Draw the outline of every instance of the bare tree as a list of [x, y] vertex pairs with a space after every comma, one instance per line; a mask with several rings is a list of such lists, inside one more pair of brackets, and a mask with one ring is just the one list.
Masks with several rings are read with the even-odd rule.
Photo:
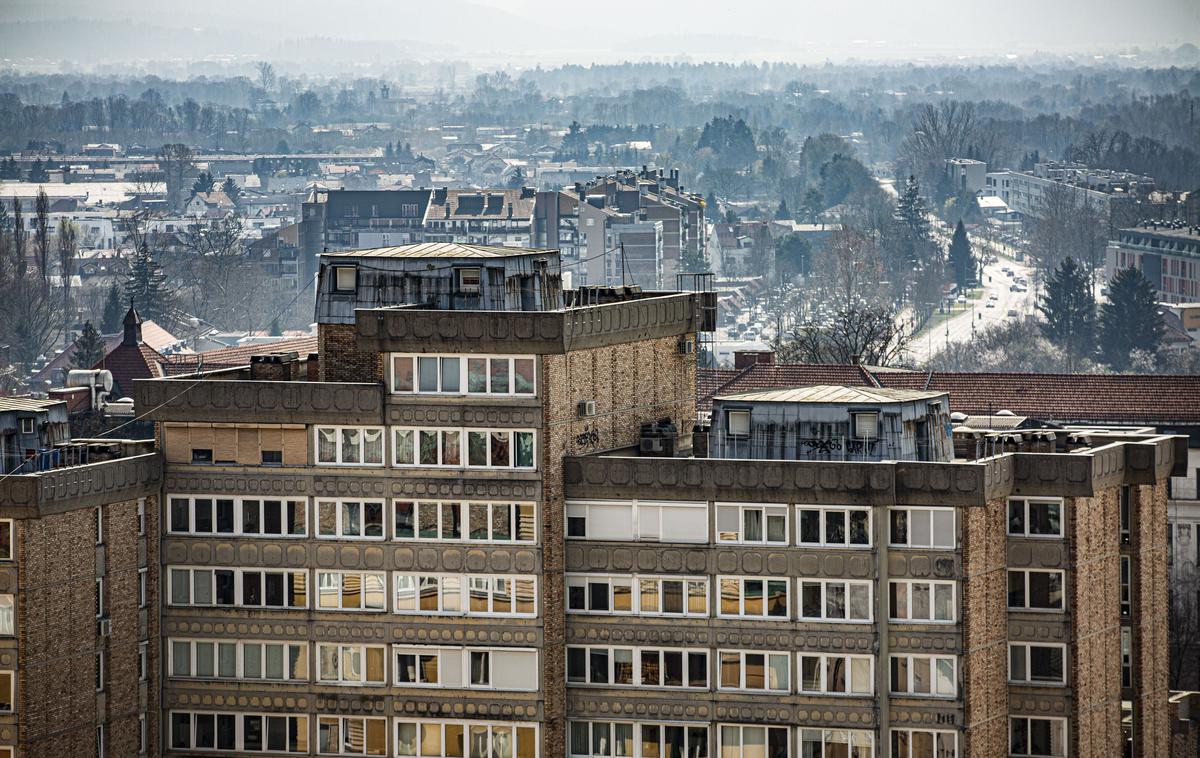
[[821, 323], [809, 321], [794, 328], [780, 349], [780, 357], [783, 362], [838, 364], [861, 362], [872, 365], [886, 366], [897, 362], [906, 350], [908, 337], [890, 309], [881, 305], [865, 305], [858, 307], [839, 309]]
[[261, 61], [256, 64], [256, 68], [260, 85], [265, 91], [270, 92], [274, 89], [277, 79], [275, 70], [272, 64], [266, 61]]
[[1171, 665], [1171, 690], [1194, 689], [1198, 686], [1197, 655], [1200, 651], [1200, 587], [1194, 570], [1186, 571], [1181, 574], [1176, 574], [1170, 583], [1169, 638]]
[[251, 258], [243, 240], [243, 221], [237, 214], [231, 214], [215, 225], [192, 224], [181, 236], [183, 250], [174, 262], [179, 279], [190, 293], [192, 310], [197, 316], [233, 328], [253, 328], [260, 308], [259, 298], [255, 297], [262, 283], [261, 270]]
[[18, 197], [13, 196], [13, 251], [15, 266], [15, 277], [20, 280], [24, 278], [27, 266], [26, 255], [26, 230], [23, 217], [22, 202]]

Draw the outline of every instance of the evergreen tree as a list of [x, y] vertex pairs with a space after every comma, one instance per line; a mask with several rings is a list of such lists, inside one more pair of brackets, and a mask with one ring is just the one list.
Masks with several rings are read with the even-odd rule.
[[705, 198], [705, 206], [704, 210], [706, 219], [713, 221], [719, 221], [719, 203], [714, 193], [710, 190]]
[[282, 330], [279, 323], [279, 316], [274, 316], [271, 321], [268, 329], [269, 336], [275, 337], [282, 336]]
[[956, 283], [961, 291], [974, 277], [974, 271], [975, 265], [969, 240], [961, 219], [956, 226], [949, 249], [949, 262], [953, 270]]
[[197, 176], [192, 187], [192, 194], [210, 193], [213, 189], [215, 184], [214, 176], [208, 171], [202, 171]]
[[222, 192], [228, 197], [235, 206], [239, 205], [241, 194], [241, 190], [231, 177], [227, 177], [222, 184]]
[[1160, 346], [1163, 336], [1164, 326], [1157, 302], [1155, 288], [1138, 268], [1126, 268], [1117, 272], [1108, 285], [1108, 301], [1101, 306], [1100, 325], [1100, 342], [1103, 359], [1114, 369], [1120, 371], [1129, 369], [1132, 352], [1137, 351], [1154, 354]]
[[40, 159], [36, 159], [31, 166], [28, 179], [32, 183], [45, 183], [49, 181], [49, 175], [43, 163]]
[[819, 222], [822, 214], [826, 208], [823, 196], [820, 190], [814, 187], [808, 189], [804, 194], [802, 206], [802, 216], [807, 223], [814, 224]]
[[775, 220], [791, 220], [791, 214], [786, 203], [786, 199], [781, 199], [774, 216]]
[[74, 368], [90, 369], [105, 356], [105, 345], [100, 335], [89, 320], [84, 325], [79, 336], [75, 342], [75, 350], [71, 358], [71, 363]]
[[393, 142], [389, 141], [386, 146], [385, 151], [385, 158], [389, 160], [393, 159], [395, 154], [394, 149]]
[[1045, 294], [1037, 307], [1046, 320], [1041, 325], [1042, 332], [1049, 341], [1063, 350], [1067, 356], [1069, 370], [1074, 370], [1075, 361], [1090, 356], [1095, 350], [1096, 328], [1096, 308], [1086, 271], [1071, 257], [1067, 257], [1063, 262], [1046, 280]]
[[161, 324], [168, 323], [172, 295], [166, 282], [167, 278], [161, 269], [155, 256], [144, 244], [135, 254], [131, 263], [129, 276], [125, 284], [125, 294], [132, 302], [144, 320], [154, 320]]
[[122, 302], [120, 289], [117, 283], [113, 281], [107, 293], [103, 309], [101, 323], [101, 331], [106, 334], [112, 334], [121, 330], [123, 316], [125, 311]]
[[692, 252], [692, 249], [686, 249], [681, 253], [679, 265], [681, 273], [701, 273], [710, 271], [707, 259], [702, 251]]

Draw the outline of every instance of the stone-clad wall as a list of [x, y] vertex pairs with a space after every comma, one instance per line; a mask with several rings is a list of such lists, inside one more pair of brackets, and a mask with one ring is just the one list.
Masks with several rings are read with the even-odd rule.
[[1169, 703], [1170, 662], [1167, 619], [1169, 610], [1166, 524], [1167, 520], [1167, 484], [1161, 479], [1158, 484], [1131, 486], [1132, 523], [1131, 544], [1133, 559], [1133, 626], [1135, 707], [1134, 736], [1135, 754], [1141, 756], [1167, 755], [1170, 745], [1172, 709]]
[[[1090, 498], [1067, 499], [1065, 521], [1072, 571], [1067, 573], [1066, 602], [1071, 630], [1067, 663], [1069, 681], [1076, 701], [1073, 713], [1050, 712], [1045, 715], [1074, 715], [1076, 727], [1070, 736], [1071, 754], [1082, 758], [1118, 755], [1121, 750], [1120, 709], [1121, 692], [1119, 586], [1119, 520], [1116, 487], [1111, 487]], [[1035, 711], [1021, 710], [1032, 715]]]
[[963, 575], [962, 625], [964, 640], [962, 661], [965, 721], [965, 756], [1002, 756], [1008, 754], [1007, 599], [1006, 498], [990, 499], [985, 507], [960, 510], [964, 523], [962, 531]]
[[[542, 521], [544, 585], [543, 592], [545, 712], [542, 756], [562, 756], [566, 752], [565, 721], [568, 709], [565, 668], [566, 619], [565, 612], [565, 528], [563, 456], [580, 455], [638, 444], [641, 423], [670, 416], [679, 427], [682, 437], [690, 432], [695, 413], [695, 355], [679, 351], [677, 335], [637, 342], [573, 350], [561, 355], [543, 355], [540, 368], [543, 391], [544, 440]], [[596, 401], [596, 416], [580, 419], [577, 404], [587, 399]]]

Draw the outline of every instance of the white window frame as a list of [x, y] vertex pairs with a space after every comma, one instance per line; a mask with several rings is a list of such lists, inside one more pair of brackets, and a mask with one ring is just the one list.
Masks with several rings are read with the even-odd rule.
[[[871, 655], [860, 655], [813, 653], [798, 651], [796, 655], [796, 691], [802, 694], [813, 695], [813, 694], [846, 697], [873, 697], [875, 690], [875, 657]], [[820, 683], [818, 690], [804, 690], [804, 659], [819, 659]], [[835, 660], [841, 660], [845, 673], [846, 691], [837, 691], [829, 689], [828, 675], [830, 663]], [[854, 691], [853, 663], [866, 661], [868, 668], [866, 679], [869, 689], [865, 691]]]
[[[381, 755], [385, 756], [389, 754], [388, 717], [382, 716], [375, 717], [328, 714], [317, 714], [314, 718], [317, 726], [316, 739], [316, 744], [312, 746], [317, 755], [349, 755], [354, 756]], [[321, 731], [322, 723], [336, 722], [338, 749], [333, 752], [321, 749]], [[371, 749], [367, 742], [368, 724], [376, 721], [382, 728], [384, 739], [384, 753], [367, 752]], [[352, 751], [347, 748], [346, 739], [351, 729], [352, 722], [361, 722], [361, 726], [363, 738], [363, 751]]]
[[[874, 583], [868, 580], [818, 579], [797, 579], [796, 608], [796, 615], [799, 620], [813, 622], [842, 623], [851, 623], [862, 624], [873, 623], [874, 617]], [[821, 584], [821, 600], [822, 616], [804, 616], [804, 588], [805, 584]], [[828, 607], [828, 585], [844, 585], [845, 618], [829, 617], [825, 615]], [[868, 618], [850, 618], [851, 606], [850, 598], [852, 587], [866, 587], [868, 592]]]
[[[889, 656], [888, 684], [891, 694], [900, 697], [939, 699], [952, 699], [958, 696], [958, 656], [903, 653], [894, 653]], [[929, 692], [918, 692], [914, 689], [915, 673], [914, 661], [918, 660], [927, 661], [929, 669]], [[893, 679], [892, 669], [899, 660], [906, 660], [906, 681], [904, 690], [891, 689]], [[949, 661], [951, 667], [949, 692], [942, 692], [940, 686], [939, 663]]]
[[138, 569], [138, 608], [146, 608], [148, 603], [148, 567], [143, 567]]
[[[242, 640], [219, 638], [167, 638], [167, 661], [165, 673], [167, 678], [180, 680], [274, 682], [307, 682], [312, 679], [307, 642], [265, 639]], [[197, 649], [198, 645], [213, 645], [213, 677], [197, 675]], [[234, 677], [224, 676], [220, 674], [220, 645], [234, 645]], [[281, 677], [266, 676], [268, 653], [267, 646], [279, 648]], [[247, 646], [259, 647], [259, 676], [248, 675], [246, 670]], [[187, 674], [176, 674], [178, 646], [187, 646]], [[290, 664], [294, 650], [297, 660], [304, 661], [305, 677], [293, 676]]]
[[95, 654], [95, 691], [100, 692], [104, 691], [106, 684], [106, 676], [105, 655], [104, 651], [97, 651]]
[[[1008, 605], [1008, 610], [1017, 611], [1025, 611], [1051, 613], [1065, 613], [1067, 601], [1067, 590], [1065, 570], [1057, 569], [1031, 569], [1027, 568], [1017, 569], [1009, 568], [1006, 579], [1010, 582], [1012, 573], [1021, 573], [1024, 578], [1024, 587], [1023, 592], [1025, 604], [1021, 606]], [[1062, 597], [1061, 604], [1058, 608], [1034, 606], [1030, 605], [1030, 579], [1032, 573], [1051, 574], [1059, 574]], [[1006, 584], [1006, 598], [1008, 593]]]
[[[328, 540], [383, 541], [387, 539], [388, 530], [387, 509], [387, 498], [318, 498], [314, 500], [314, 518], [316, 526], [315, 536], [319, 539]], [[380, 510], [380, 533], [376, 535], [365, 535], [366, 517], [366, 506], [370, 503], [378, 503]], [[344, 534], [346, 506], [352, 504], [358, 504], [358, 534]], [[322, 534], [322, 508], [326, 504], [334, 507], [334, 534]]]
[[[626, 500], [574, 499], [568, 501], [564, 509], [565, 522], [564, 533], [566, 539], [609, 542], [622, 542], [627, 540], [596, 536], [588, 534], [592, 508], [629, 507], [631, 512], [631, 541], [666, 543], [709, 544], [709, 507], [706, 501], [682, 501], [630, 499]], [[663, 514], [667, 508], [679, 508], [703, 512], [703, 536], [689, 539], [672, 536], [666, 540], [663, 527]], [[581, 517], [584, 521], [584, 536], [570, 534], [571, 519]], [[658, 519], [651, 525], [655, 515]]]
[[[763, 757], [771, 758], [770, 745], [770, 736], [772, 731], [782, 732], [784, 737], [785, 754], [791, 756], [792, 727], [774, 724], [748, 724], [720, 722], [715, 725], [717, 736], [717, 755], [725, 758], [727, 750], [729, 758], [748, 758], [756, 753], [755, 751], [747, 752], [745, 742], [745, 735], [747, 730], [761, 730], [763, 741], [761, 745]], [[725, 742], [726, 733], [736, 730], [738, 741], [736, 747]]]
[[[1067, 668], [1068, 664], [1067, 655], [1068, 653], [1066, 643], [1019, 641], [1009, 641], [1008, 646], [1008, 681], [1013, 684], [1046, 687], [1062, 687], [1066, 685]], [[1062, 669], [1062, 677], [1058, 680], [1032, 679], [1032, 667], [1031, 648], [1054, 648], [1061, 651]], [[1012, 653], [1015, 648], [1024, 648], [1024, 672], [1017, 672], [1013, 670], [1013, 662]]]
[[147, 681], [149, 676], [148, 645], [148, 641], [140, 641], [138, 648], [138, 677], [139, 681]]
[[[890, 579], [889, 584], [889, 622], [894, 623], [931, 624], [953, 624], [958, 622], [958, 611], [957, 582], [949, 580], [903, 579]], [[913, 601], [913, 586], [922, 585], [929, 585], [929, 618], [916, 618], [912, 617]], [[936, 600], [938, 587], [950, 586], [951, 594], [950, 606], [952, 615], [949, 619], [936, 619]], [[899, 585], [906, 586], [905, 607], [908, 612], [908, 617], [896, 617], [891, 615], [890, 606], [893, 587]]]
[[892, 736], [898, 733], [908, 734], [909, 738], [907, 755], [902, 754], [898, 755], [894, 752], [889, 753], [890, 758], [933, 758], [933, 755], [919, 755], [912, 752], [911, 734], [916, 733], [929, 733], [934, 743], [935, 754], [940, 758], [941, 754], [936, 753], [938, 739], [944, 737], [949, 737], [952, 742], [954, 749], [952, 756], [956, 758], [959, 754], [959, 746], [958, 733], [954, 731], [941, 729], [909, 728], [890, 728], [889, 733], [889, 751], [891, 747]]
[[[388, 674], [390, 653], [389, 645], [383, 644], [374, 644], [316, 643], [315, 660], [316, 669], [314, 677], [315, 682], [322, 685], [368, 687], [383, 687], [389, 684]], [[374, 649], [381, 658], [381, 678], [377, 680], [368, 679], [367, 654]], [[347, 676], [345, 661], [347, 655], [357, 655], [359, 660], [359, 676], [354, 678]], [[337, 670], [329, 677], [324, 669], [326, 658], [324, 654], [329, 648], [334, 648], [334, 659]]]
[[[186, 535], [236, 537], [251, 537], [255, 539], [299, 539], [308, 537], [310, 517], [308, 497], [288, 497], [284, 498], [243, 496], [229, 496], [213, 494], [171, 494], [166, 497], [166, 532], [171, 535]], [[229, 532], [216, 532], [216, 500], [233, 500], [234, 531]], [[213, 531], [196, 531], [197, 500], [212, 500], [213, 517]], [[175, 529], [173, 507], [176, 500], [187, 500], [188, 522], [186, 529]], [[288, 506], [294, 503], [303, 514], [304, 530], [296, 533], [288, 531]], [[281, 533], [265, 532], [267, 508], [278, 508]], [[258, 511], [259, 532], [245, 532], [245, 515], [249, 507]]]
[[106, 609], [104, 599], [104, 586], [105, 582], [104, 577], [96, 577], [95, 581], [96, 595], [96, 619], [102, 619], [106, 617], [105, 613]]
[[[534, 575], [494, 574], [465, 574], [426, 572], [397, 572], [392, 573], [393, 583], [392, 596], [394, 613], [398, 615], [427, 616], [466, 616], [500, 618], [536, 618], [540, 610], [538, 587], [538, 577]], [[436, 594], [438, 609], [425, 611], [420, 608], [422, 580], [436, 580], [437, 586]], [[510, 586], [509, 594], [513, 608], [513, 612], [494, 611], [497, 592], [495, 586], [496, 580], [505, 580]], [[488, 585], [488, 611], [471, 611], [471, 590], [485, 581]], [[517, 588], [519, 582], [532, 584], [533, 611], [529, 612], [518, 611]], [[401, 608], [400, 593], [412, 590], [414, 609]], [[459, 587], [448, 594], [445, 588], [445, 579], [455, 579]], [[445, 599], [456, 595], [458, 608], [447, 608]]]
[[[791, 580], [787, 577], [763, 576], [737, 576], [717, 575], [715, 581], [717, 598], [716, 611], [717, 618], [735, 618], [789, 621], [792, 617], [793, 607]], [[751, 614], [746, 612], [747, 597], [746, 582], [762, 582], [762, 613]], [[784, 612], [781, 616], [769, 614], [769, 604], [770, 592], [769, 587], [771, 583], [781, 584], [784, 589]], [[736, 581], [738, 585], [738, 613], [731, 614], [724, 611], [724, 585], [726, 581]]]
[[[430, 353], [391, 353], [388, 357], [388, 385], [390, 394], [407, 395], [438, 395], [454, 397], [459, 396], [537, 398], [538, 378], [537, 355], [509, 354]], [[468, 391], [468, 361], [473, 359], [486, 359], [486, 391]], [[437, 360], [438, 389], [434, 391], [420, 390], [420, 362], [421, 358]], [[533, 370], [533, 389], [529, 392], [518, 392], [516, 386], [516, 363], [519, 359], [531, 361]], [[508, 361], [508, 390], [493, 393], [491, 363], [495, 361]], [[442, 368], [442, 359], [458, 359], [458, 390], [443, 390], [444, 374]], [[413, 389], [407, 390], [398, 388], [396, 364], [398, 360], [411, 359], [413, 371]]]
[[[484, 646], [460, 646], [393, 644], [390, 648], [390, 674], [392, 686], [436, 689], [441, 688], [521, 692], [538, 690], [536, 682], [532, 687], [520, 687], [502, 686], [496, 683], [494, 669], [496, 653], [519, 653], [531, 656], [534, 662], [533, 668], [540, 671], [540, 651], [535, 648], [519, 648]], [[417, 676], [423, 672], [418, 659], [423, 656], [433, 656], [437, 661], [438, 681], [401, 681], [399, 660], [401, 655], [418, 657]], [[471, 681], [471, 655], [481, 653], [488, 655], [488, 683], [478, 684]], [[441, 675], [448, 658], [457, 658], [462, 681], [457, 685], [444, 684]]]
[[[1009, 715], [1009, 755], [1015, 758], [1065, 758], [1069, 752], [1069, 745], [1068, 741], [1069, 729], [1067, 719], [1062, 717], [1023, 715]], [[1012, 742], [1013, 728], [1016, 723], [1022, 721], [1026, 722], [1026, 734], [1028, 739], [1031, 723], [1035, 721], [1051, 722], [1057, 725], [1061, 731], [1060, 736], [1063, 749], [1061, 753], [1057, 755], [1050, 753], [1016, 752]]]
[[15, 618], [15, 596], [12, 594], [0, 594], [0, 636], [7, 637], [12, 637], [16, 635]]
[[[821, 506], [801, 504], [795, 506], [795, 545], [801, 547], [817, 547], [822, 548], [863, 550], [873, 547], [873, 509], [848, 506]], [[803, 540], [801, 532], [802, 524], [802, 514], [806, 511], [819, 511], [819, 530], [821, 538], [817, 543]], [[827, 513], [844, 513], [845, 542], [831, 542], [827, 540]], [[853, 512], [865, 513], [867, 520], [866, 530], [867, 540], [866, 544], [850, 543], [850, 519]]]
[[[439, 740], [442, 747], [441, 753], [433, 758], [445, 758], [446, 726], [451, 725], [462, 728], [464, 752], [470, 754], [470, 736], [472, 727], [485, 728], [489, 747], [486, 754], [493, 755], [491, 748], [493, 729], [508, 731], [513, 737], [511, 753], [514, 757], [518, 755], [518, 747], [517, 742], [522, 730], [531, 730], [534, 743], [534, 758], [540, 757], [540, 726], [534, 722], [511, 722], [495, 720], [428, 719], [396, 717], [392, 722], [392, 755], [396, 758], [417, 758], [426, 754], [420, 743], [422, 727], [435, 724], [439, 726]], [[415, 734], [413, 753], [401, 751], [400, 738], [400, 726], [412, 724]]]
[[[783, 546], [789, 545], [790, 523], [788, 504], [728, 502], [717, 502], [714, 507], [717, 521], [716, 540], [717, 544], [737, 544]], [[745, 511], [759, 511], [762, 515], [761, 527], [762, 531], [762, 539], [750, 540], [745, 537]], [[724, 537], [720, 525], [722, 509], [735, 509], [737, 518], [736, 536], [732, 538]], [[781, 540], [769, 540], [768, 517], [780, 515], [783, 517], [783, 535]]]
[[[1013, 497], [1008, 499], [1007, 526], [1007, 535], [1036, 540], [1060, 540], [1064, 539], [1065, 522], [1065, 498], [1037, 497]], [[1058, 534], [1034, 534], [1029, 531], [1030, 523], [1030, 509], [1033, 504], [1055, 506], [1059, 509]], [[1022, 528], [1019, 532], [1013, 530], [1012, 509], [1017, 503], [1021, 504], [1022, 509], [1021, 522]]]
[[[791, 693], [794, 688], [792, 684], [792, 654], [786, 650], [761, 650], [727, 649], [717, 649], [715, 662], [717, 679], [716, 689], [726, 691], [735, 691], [761, 693]], [[760, 688], [747, 686], [747, 667], [746, 658], [751, 655], [763, 655], [764, 675], [764, 686]], [[725, 656], [737, 656], [738, 674], [739, 682], [737, 686], [726, 685], [723, 678], [724, 670], [724, 660]], [[774, 669], [771, 663], [771, 658], [784, 658], [783, 670], [788, 680], [783, 687], [770, 687], [770, 674]]]
[[[798, 747], [803, 751], [805, 742], [816, 740], [820, 745], [820, 751], [817, 755], [823, 755], [829, 745], [846, 746], [848, 752], [852, 747], [861, 750], [865, 748], [868, 752], [862, 754], [874, 758], [877, 754], [875, 750], [875, 736], [873, 731], [858, 729], [841, 729], [813, 728], [801, 726], [798, 730]], [[846, 736], [846, 742], [834, 741], [837, 737], [842, 735]]]
[[[944, 550], [952, 550], [958, 547], [958, 539], [957, 532], [958, 526], [956, 508], [920, 506], [922, 507], [888, 507], [888, 513], [887, 534], [889, 547], [901, 549]], [[930, 528], [929, 545], [913, 541], [913, 511], [929, 512]], [[951, 544], [937, 543], [934, 538], [934, 517], [938, 514], [949, 514], [951, 521]], [[892, 541], [892, 515], [903, 511], [906, 515], [906, 542], [900, 543]]]
[[[402, 542], [415, 542], [430, 541], [483, 544], [537, 544], [538, 510], [536, 503], [528, 501], [444, 500], [413, 497], [398, 497], [391, 500], [391, 540]], [[421, 505], [436, 504], [438, 512], [438, 537], [422, 536], [420, 526]], [[413, 533], [411, 537], [397, 535], [398, 523], [396, 516], [397, 506], [403, 503], [410, 503], [413, 507]], [[486, 523], [488, 535], [485, 539], [472, 537], [471, 516], [473, 506], [482, 506], [488, 509]], [[497, 509], [508, 509], [512, 538], [508, 539], [497, 538], [494, 534], [494, 514]], [[445, 536], [443, 528], [444, 523], [443, 514], [446, 507], [458, 509], [459, 537]], [[530, 522], [534, 528], [534, 537], [528, 540], [518, 539], [521, 510], [528, 510]]]
[[[598, 724], [605, 725], [610, 736], [614, 725], [622, 724], [631, 727], [633, 755], [624, 758], [648, 758], [642, 753], [643, 727], [649, 727], [657, 729], [658, 740], [657, 749], [658, 756], [670, 756], [665, 739], [665, 727], [683, 727], [683, 737], [685, 748], [691, 737], [691, 730], [703, 730], [704, 741], [709, 757], [713, 758], [711, 747], [711, 722], [681, 721], [635, 720], [624, 718], [598, 719], [571, 719], [567, 720], [566, 741], [566, 750], [567, 758], [603, 758], [600, 754], [593, 753], [590, 748], [594, 743], [594, 725]], [[575, 725], [585, 725], [588, 731], [589, 752], [585, 753], [575, 753], [571, 752], [572, 740], [572, 731]]]
[[95, 507], [94, 511], [95, 515], [95, 545], [99, 546], [103, 545], [105, 540], [104, 517], [104, 506], [100, 505]]
[[[306, 609], [308, 605], [302, 606], [288, 605], [289, 594], [287, 585], [289, 576], [303, 576], [305, 583], [305, 595], [306, 603], [310, 602], [314, 590], [307, 570], [282, 569], [244, 568], [221, 566], [185, 566], [171, 565], [166, 568], [168, 596], [168, 605], [175, 607], [233, 607], [269, 610], [285, 610]], [[242, 576], [248, 572], [257, 573], [263, 575], [265, 602], [265, 575], [270, 574], [278, 574], [283, 576], [285, 604], [280, 606], [263, 604], [247, 605], [243, 604], [243, 587]], [[216, 571], [230, 571], [233, 576], [234, 604], [216, 603]], [[212, 602], [201, 604], [193, 602], [196, 574], [205, 572], [209, 574]], [[174, 576], [175, 571], [186, 572], [188, 577], [188, 601], [184, 602], [175, 597]]]
[[[205, 710], [189, 710], [177, 709], [168, 712], [168, 717], [163, 728], [167, 735], [167, 750], [183, 750], [213, 752], [244, 752], [284, 754], [306, 754], [310, 751], [303, 751], [287, 749], [282, 751], [269, 748], [267, 741], [269, 730], [266, 719], [296, 720], [296, 733], [303, 735], [311, 750], [310, 717], [306, 714], [258, 712], [217, 712]], [[233, 716], [235, 747], [231, 749], [223, 748], [195, 748], [196, 726], [196, 716]], [[263, 747], [256, 749], [248, 748], [244, 742], [246, 718], [259, 718], [263, 720], [262, 725]], [[189, 748], [175, 747], [174, 724], [176, 715], [187, 715], [189, 723]], [[285, 728], [285, 734], [291, 731]]]
[[137, 537], [145, 536], [146, 528], [146, 503], [145, 498], [140, 498], [137, 503]]
[[[429, 468], [485, 470], [537, 471], [537, 429], [527, 428], [424, 427], [392, 426], [390, 430], [392, 451], [391, 466], [396, 469]], [[438, 464], [419, 463], [421, 432], [436, 432], [438, 440]], [[491, 436], [494, 432], [508, 434], [509, 443], [509, 465], [496, 465], [492, 463], [492, 449]], [[484, 434], [487, 440], [486, 447], [488, 462], [484, 464], [471, 464], [470, 459], [470, 438], [471, 434]], [[516, 464], [517, 434], [530, 434], [532, 462], [529, 466], [521, 466]], [[443, 463], [445, 433], [457, 433], [459, 442], [459, 463]], [[412, 434], [412, 462], [401, 461], [399, 457], [401, 446], [398, 441], [398, 435], [404, 431]]]
[[[386, 571], [330, 570], [317, 570], [315, 574], [314, 591], [314, 611], [334, 612], [386, 613], [388, 609], [388, 579]], [[347, 607], [342, 605], [347, 576], [359, 576], [359, 590], [360, 600], [358, 607]], [[368, 578], [379, 581], [382, 598], [379, 607], [368, 606], [366, 585]], [[322, 598], [326, 591], [336, 589], [337, 607], [323, 605]], [[336, 587], [323, 585], [336, 577]]]
[[[351, 293], [356, 291], [357, 287], [357, 266], [351, 265], [336, 265], [332, 267], [333, 269], [333, 291], [336, 293]], [[351, 281], [351, 286], [347, 286], [343, 277], [348, 271]]]
[[[362, 426], [346, 425], [321, 425], [313, 427], [313, 459], [316, 466], [329, 466], [363, 468], [380, 468], [386, 466], [388, 458], [388, 436], [387, 429], [383, 426], [366, 425]], [[378, 432], [380, 436], [380, 462], [348, 462], [344, 460], [343, 441], [343, 432], [346, 430], [358, 431], [361, 436], [359, 455], [360, 459], [365, 457], [367, 447], [366, 434], [370, 432]], [[322, 431], [334, 431], [335, 452], [333, 460], [321, 460], [320, 443]]]

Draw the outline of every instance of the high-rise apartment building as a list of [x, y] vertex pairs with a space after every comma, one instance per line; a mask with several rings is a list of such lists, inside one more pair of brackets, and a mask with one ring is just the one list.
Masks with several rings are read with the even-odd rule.
[[401, 758], [699, 758], [1065, 756], [1164, 755], [1170, 734], [1166, 670], [1166, 481], [1185, 450], [1182, 438], [1087, 429], [1035, 433], [951, 424], [947, 395], [937, 392], [836, 387], [718, 396], [705, 420], [696, 418], [696, 341], [715, 319], [708, 293], [561, 292], [555, 252], [439, 243], [323, 255], [317, 297], [318, 355], [262, 355], [247, 368], [136, 383], [137, 410], [157, 422], [163, 464], [161, 550], [162, 754], [380, 755]]
[[161, 460], [151, 441], [70, 440], [65, 402], [3, 397], [0, 401], [0, 429], [4, 442], [4, 474], [0, 478], [0, 758], [59, 756], [66, 758], [158, 756], [159, 670], [158, 524]]

